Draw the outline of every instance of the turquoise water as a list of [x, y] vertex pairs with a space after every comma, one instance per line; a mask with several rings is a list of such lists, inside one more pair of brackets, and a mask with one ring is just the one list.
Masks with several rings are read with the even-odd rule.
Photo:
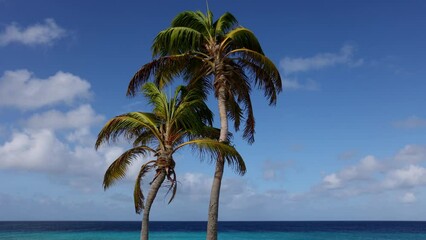
[[[219, 222], [219, 240], [226, 240], [340, 240], [426, 240], [426, 222], [382, 222], [378, 221], [362, 222], [357, 221], [337, 222], [314, 222], [300, 222]], [[133, 240], [139, 240], [140, 222], [56, 222], [0, 222], [0, 240]], [[150, 240], [205, 240], [206, 222], [151, 222], [150, 227]]]
[[[257, 240], [261, 239], [270, 240], [426, 240], [426, 234], [400, 233], [347, 233], [325, 232], [311, 232], [307, 233], [303, 232], [292, 232], [288, 233], [280, 232], [228, 232], [219, 234], [219, 240]], [[0, 233], [0, 239], [5, 240], [122, 240], [139, 239], [139, 232], [133, 232], [55, 232], [33, 233], [22, 233], [18, 232]], [[155, 240], [201, 240], [205, 239], [205, 233], [199, 232], [191, 232], [187, 233], [181, 232], [167, 232], [163, 233], [159, 232], [154, 232], [150, 234], [150, 239]]]

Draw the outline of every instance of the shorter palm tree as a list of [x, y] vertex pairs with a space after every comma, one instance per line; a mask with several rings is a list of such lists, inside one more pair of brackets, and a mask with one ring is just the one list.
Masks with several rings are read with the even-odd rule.
[[[134, 199], [135, 209], [137, 213], [143, 212], [141, 235], [142, 240], [148, 239], [150, 209], [160, 188], [164, 183], [168, 183], [168, 193], [171, 192], [169, 203], [173, 200], [177, 189], [177, 180], [175, 170], [175, 162], [172, 155], [186, 145], [192, 145], [194, 150], [199, 150], [201, 155], [209, 155], [211, 160], [223, 157], [234, 169], [238, 173], [243, 175], [246, 169], [243, 159], [233, 146], [226, 143], [217, 141], [219, 130], [211, 127], [213, 116], [202, 98], [202, 92], [196, 88], [188, 89], [182, 86], [177, 88], [173, 97], [169, 100], [167, 96], [153, 83], [146, 83], [142, 88], [143, 94], [153, 108], [153, 112], [132, 112], [117, 116], [107, 122], [98, 135], [95, 147], [97, 149], [104, 143], [116, 142], [121, 136], [131, 142], [133, 146], [116, 159], [109, 167], [105, 174], [103, 184], [105, 190], [119, 179], [123, 178], [129, 165], [139, 156], [146, 157], [150, 155], [156, 158], [143, 164], [136, 179], [134, 190]], [[151, 182], [151, 186], [146, 201], [141, 189], [143, 177], [153, 169], [156, 173]]]

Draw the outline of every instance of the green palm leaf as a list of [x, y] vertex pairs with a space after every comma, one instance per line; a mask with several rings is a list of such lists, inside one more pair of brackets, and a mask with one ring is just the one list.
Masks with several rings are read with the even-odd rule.
[[132, 162], [136, 158], [141, 155], [145, 155], [147, 152], [147, 148], [143, 147], [137, 147], [128, 150], [119, 156], [109, 167], [106, 172], [104, 176], [103, 185], [104, 189], [109, 188], [116, 180], [124, 178], [126, 174], [126, 171], [128, 167]]
[[159, 139], [160, 135], [156, 126], [159, 123], [155, 115], [151, 113], [133, 112], [117, 116], [107, 122], [98, 135], [98, 137], [95, 146], [96, 150], [102, 143], [111, 141], [115, 142], [119, 137], [123, 135], [128, 138], [134, 137], [135, 133], [145, 130], [143, 129], [149, 129], [149, 131]]
[[225, 35], [225, 39], [222, 41], [221, 45], [221, 49], [225, 49], [229, 44], [232, 44], [234, 50], [235, 49], [244, 48], [252, 50], [257, 52], [263, 55], [263, 51], [258, 40], [254, 34], [253, 32], [246, 28], [242, 27], [239, 27], [232, 30]]
[[237, 49], [227, 53], [230, 55], [234, 54], [239, 56], [238, 60], [242, 66], [246, 68], [252, 75], [255, 80], [255, 84], [261, 88], [265, 90], [265, 95], [269, 100], [269, 104], [276, 104], [277, 94], [282, 91], [282, 83], [280, 75], [278, 70], [271, 60], [264, 55], [258, 53], [258, 52], [247, 49]]
[[186, 142], [176, 147], [175, 151], [179, 150], [182, 146], [191, 145], [194, 147], [194, 150], [198, 150], [202, 158], [208, 158], [212, 160], [212, 161], [216, 160], [219, 156], [223, 158], [233, 169], [237, 174], [244, 175], [246, 171], [246, 167], [244, 161], [242, 157], [234, 147], [228, 144], [213, 139], [209, 139], [205, 138], [206, 139], [197, 139]]
[[186, 68], [190, 62], [193, 57], [189, 54], [180, 54], [182, 55], [165, 56], [155, 59], [151, 62], [144, 65], [136, 72], [130, 81], [127, 92], [127, 96], [134, 96], [144, 83], [148, 81], [150, 77], [154, 77], [153, 81], [161, 88], [168, 83], [172, 81], [173, 77], [179, 76]]
[[164, 56], [171, 52], [172, 55], [184, 53], [194, 49], [199, 49], [200, 46], [203, 40], [203, 35], [196, 30], [192, 29], [188, 27], [172, 27], [161, 32], [155, 37], [154, 43], [152, 47], [152, 51], [154, 56]]
[[231, 14], [231, 13], [227, 12], [221, 16], [214, 24], [215, 34], [219, 36], [222, 36], [226, 34], [229, 30], [234, 28], [238, 23], [237, 19]]

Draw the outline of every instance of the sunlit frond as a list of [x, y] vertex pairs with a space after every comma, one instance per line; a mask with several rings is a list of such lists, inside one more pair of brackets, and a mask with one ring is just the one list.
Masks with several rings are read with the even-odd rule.
[[180, 13], [172, 20], [171, 27], [187, 27], [202, 33], [206, 30], [206, 25], [207, 27], [205, 16], [202, 12], [198, 11], [185, 11]]
[[143, 147], [137, 147], [128, 150], [119, 156], [109, 167], [106, 172], [104, 176], [103, 185], [104, 189], [105, 189], [111, 186], [115, 181], [124, 177], [125, 177], [127, 168], [132, 162], [134, 160], [139, 156], [143, 156], [147, 153], [147, 149]]
[[175, 151], [186, 145], [191, 145], [195, 151], [199, 151], [201, 158], [207, 158], [213, 161], [217, 160], [219, 156], [225, 160], [233, 169], [237, 174], [244, 175], [246, 171], [246, 167], [243, 159], [236, 149], [232, 146], [224, 142], [220, 142], [216, 140], [204, 138], [205, 139], [197, 139], [186, 142], [176, 147]]
[[135, 132], [141, 132], [146, 128], [159, 139], [160, 137], [158, 130], [156, 127], [158, 122], [156, 116], [151, 113], [135, 112], [131, 112], [126, 114], [120, 115], [108, 121], [99, 133], [95, 146], [96, 150], [103, 142], [117, 141], [120, 136], [134, 136]]
[[224, 49], [230, 44], [233, 46], [233, 49], [237, 49], [244, 48], [263, 54], [263, 51], [258, 40], [254, 34], [253, 32], [246, 28], [242, 27], [237, 27], [226, 34], [224, 39], [221, 44], [221, 48]]
[[162, 31], [157, 35], [151, 48], [154, 56], [162, 56], [179, 54], [189, 52], [187, 51], [195, 50], [199, 49], [202, 43], [203, 39], [203, 35], [199, 31], [192, 29], [188, 27], [172, 27]]
[[169, 102], [165, 93], [161, 91], [160, 90], [154, 83], [148, 82], [150, 83], [145, 83], [142, 87], [142, 91], [145, 98], [148, 102], [153, 108], [153, 112], [156, 117], [163, 120], [168, 120], [170, 117], [170, 112], [171, 110], [169, 106]]

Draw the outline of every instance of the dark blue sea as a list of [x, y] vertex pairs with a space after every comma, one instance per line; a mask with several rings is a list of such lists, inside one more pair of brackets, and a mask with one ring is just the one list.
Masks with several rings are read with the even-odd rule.
[[[277, 222], [219, 222], [219, 240], [250, 240], [254, 239], [277, 240], [426, 240], [426, 222], [397, 221], [291, 221]], [[124, 240], [139, 239], [140, 222], [128, 222], [70, 221], [48, 222], [0, 222], [0, 239], [5, 240], [108, 240]], [[205, 238], [206, 222], [152, 222], [150, 226], [150, 240], [200, 240]]]

